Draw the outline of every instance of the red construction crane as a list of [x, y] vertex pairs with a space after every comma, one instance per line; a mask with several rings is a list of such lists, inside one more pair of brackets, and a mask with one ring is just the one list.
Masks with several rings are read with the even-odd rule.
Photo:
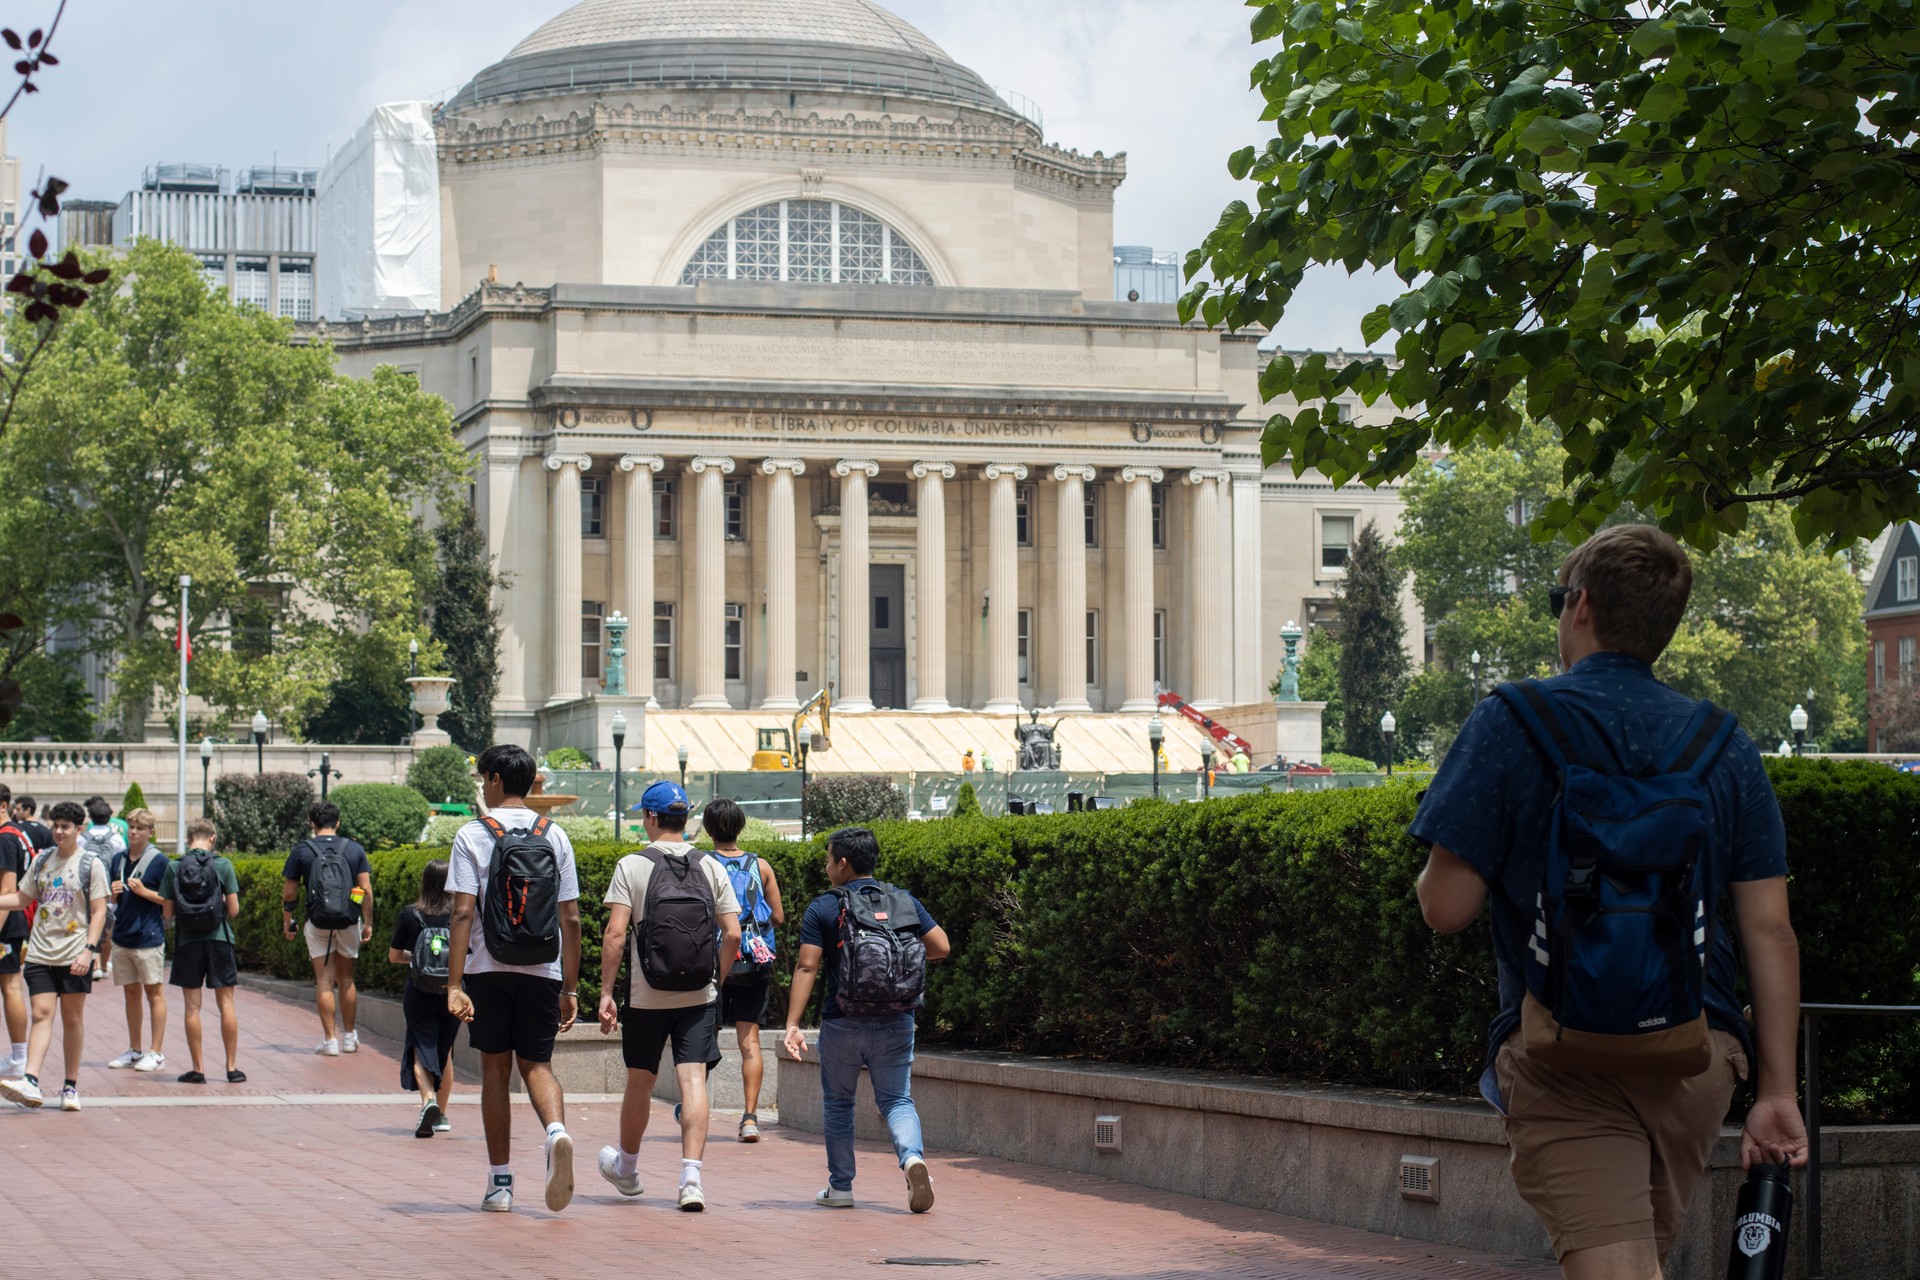
[[1250, 759], [1253, 755], [1253, 748], [1249, 742], [1188, 704], [1179, 694], [1162, 689], [1157, 694], [1158, 705], [1163, 708], [1170, 708], [1199, 726], [1217, 741], [1236, 751], [1245, 753]]

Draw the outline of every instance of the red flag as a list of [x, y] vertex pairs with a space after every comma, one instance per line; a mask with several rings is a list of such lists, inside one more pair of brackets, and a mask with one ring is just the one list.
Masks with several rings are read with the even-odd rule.
[[193, 648], [186, 624], [186, 620], [183, 614], [180, 620], [176, 640], [176, 650], [182, 652], [185, 661], [191, 662], [193, 655]]

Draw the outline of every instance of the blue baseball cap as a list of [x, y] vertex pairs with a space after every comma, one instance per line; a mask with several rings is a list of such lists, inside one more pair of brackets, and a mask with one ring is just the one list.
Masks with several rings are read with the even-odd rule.
[[651, 812], [657, 814], [685, 814], [691, 811], [686, 791], [678, 783], [663, 780], [650, 785], [635, 808], [643, 812]]

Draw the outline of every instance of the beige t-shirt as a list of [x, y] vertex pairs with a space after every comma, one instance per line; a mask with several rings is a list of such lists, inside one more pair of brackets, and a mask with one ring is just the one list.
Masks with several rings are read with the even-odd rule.
[[[718, 1000], [717, 981], [698, 991], [660, 991], [648, 985], [638, 962], [638, 927], [643, 917], [646, 894], [654, 868], [652, 861], [638, 854], [629, 854], [617, 863], [604, 900], [608, 904], [626, 905], [631, 909], [634, 928], [629, 937], [629, 1006], [638, 1009], [676, 1009], [702, 1006]], [[716, 919], [739, 913], [739, 905], [725, 868], [709, 853], [703, 852], [698, 863], [713, 891]], [[691, 844], [662, 841], [650, 847], [676, 856], [697, 852]]]
[[81, 957], [87, 944], [92, 913], [105, 914], [109, 883], [105, 861], [93, 855], [91, 882], [83, 894], [78, 883], [81, 863], [88, 857], [83, 849], [77, 849], [72, 857], [62, 859], [56, 850], [37, 858], [20, 881], [20, 892], [37, 899], [39, 906], [25, 950], [24, 962], [65, 968]]

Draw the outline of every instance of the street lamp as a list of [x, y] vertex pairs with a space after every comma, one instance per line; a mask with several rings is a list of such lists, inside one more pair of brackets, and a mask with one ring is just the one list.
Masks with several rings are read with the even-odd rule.
[[799, 731], [798, 749], [801, 777], [801, 835], [803, 840], [807, 839], [808, 833], [806, 802], [805, 798], [808, 782], [808, 764], [813, 734], [810, 725], [803, 724]]
[[677, 754], [680, 773], [680, 782], [683, 792], [685, 788], [690, 754], [688, 746], [683, 743], [678, 746]]
[[1794, 741], [1793, 752], [1796, 757], [1803, 754], [1806, 735], [1809, 724], [1809, 716], [1803, 705], [1796, 704], [1789, 716]]
[[1203, 746], [1202, 759], [1204, 798], [1210, 798], [1215, 756], [1215, 749], [1211, 744]]
[[318, 769], [309, 771], [306, 776], [311, 779], [317, 776], [319, 778], [321, 799], [325, 800], [328, 796], [330, 780], [343, 778], [343, 774], [331, 767], [330, 753], [323, 751]]
[[252, 735], [256, 744], [256, 774], [264, 773], [264, 743], [268, 732], [269, 722], [263, 711], [257, 710], [251, 722]]
[[199, 754], [203, 769], [202, 806], [203, 817], [208, 816], [210, 811], [209, 782], [210, 766], [214, 751], [214, 746], [210, 737], [204, 737], [200, 745]]
[[1152, 756], [1153, 786], [1152, 794], [1156, 800], [1159, 796], [1160, 753], [1164, 735], [1164, 726], [1156, 714], [1148, 723], [1147, 730]]
[[614, 754], [613, 804], [615, 819], [614, 833], [616, 841], [619, 839], [624, 817], [622, 777], [622, 753], [628, 725], [624, 712], [616, 711], [610, 724]]
[[[416, 732], [419, 727], [416, 710], [417, 702], [417, 690], [409, 683], [409, 734]], [[409, 681], [417, 676], [417, 661], [419, 646], [417, 638], [410, 638], [408, 647], [409, 655]]]
[[1478, 701], [1480, 696], [1482, 655], [1477, 649], [1470, 654], [1470, 662], [1473, 674], [1473, 683], [1474, 701]]
[[1391, 777], [1393, 773], [1394, 739], [1397, 723], [1392, 711], [1388, 710], [1382, 716], [1379, 727], [1384, 738], [1386, 751], [1386, 776]]

